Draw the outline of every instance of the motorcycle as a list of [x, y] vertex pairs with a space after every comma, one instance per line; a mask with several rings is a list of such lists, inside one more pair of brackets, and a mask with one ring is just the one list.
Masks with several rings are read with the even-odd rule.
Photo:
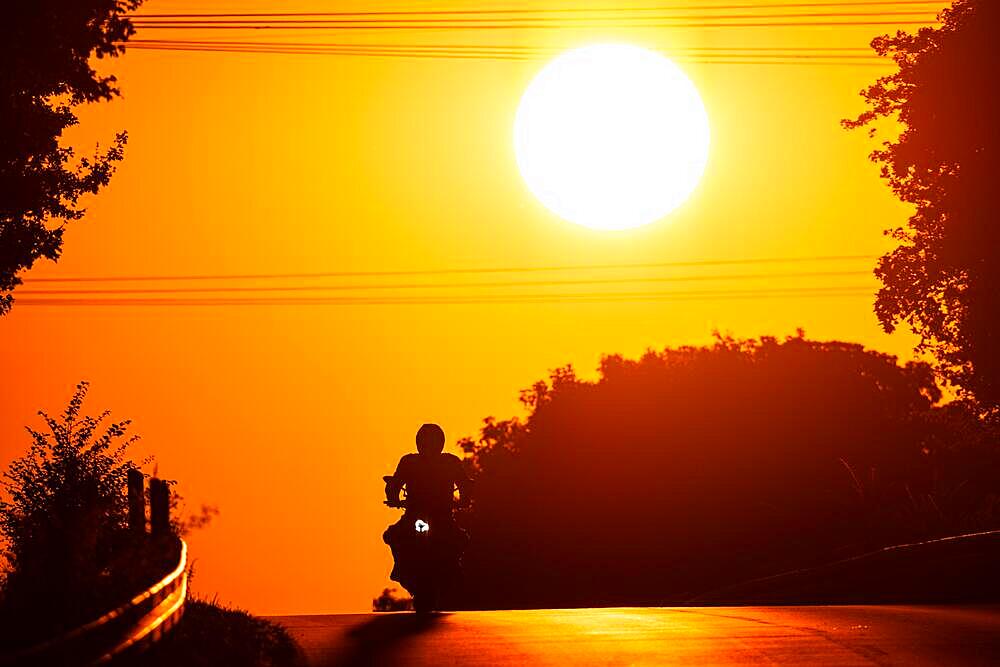
[[[451, 512], [433, 513], [417, 507], [411, 507], [405, 498], [396, 503], [392, 498], [383, 502], [387, 506], [404, 510], [403, 521], [392, 526], [387, 533], [392, 532], [392, 545], [396, 562], [394, 572], [398, 574], [397, 581], [412, 595], [415, 613], [424, 614], [437, 610], [443, 589], [451, 582], [460, 565], [459, 531], [450, 516]], [[384, 478], [388, 489], [394, 480], [391, 475]]]

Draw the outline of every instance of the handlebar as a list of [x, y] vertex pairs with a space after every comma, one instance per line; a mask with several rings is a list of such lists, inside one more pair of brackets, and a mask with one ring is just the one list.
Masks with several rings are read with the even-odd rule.
[[[397, 502], [388, 499], [383, 501], [383, 504], [391, 508], [406, 509], [408, 504], [406, 499], [401, 499]], [[463, 497], [462, 499], [453, 502], [452, 509], [458, 509], [470, 506], [469, 505], [469, 501]], [[383, 476], [383, 480], [387, 485], [387, 495], [389, 485], [397, 479], [391, 475], [386, 476]]]
[[[383, 501], [383, 504], [391, 508], [403, 509], [407, 509], [408, 505], [406, 500], [402, 498], [398, 503], [390, 500]], [[469, 503], [461, 500], [452, 502], [452, 510], [463, 509], [469, 507]]]

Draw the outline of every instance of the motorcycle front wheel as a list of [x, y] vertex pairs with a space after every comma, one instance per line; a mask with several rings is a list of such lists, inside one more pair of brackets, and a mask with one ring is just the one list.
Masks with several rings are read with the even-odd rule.
[[436, 592], [433, 587], [428, 586], [420, 589], [413, 594], [413, 607], [416, 614], [421, 615], [426, 615], [436, 611], [437, 603], [437, 597]]

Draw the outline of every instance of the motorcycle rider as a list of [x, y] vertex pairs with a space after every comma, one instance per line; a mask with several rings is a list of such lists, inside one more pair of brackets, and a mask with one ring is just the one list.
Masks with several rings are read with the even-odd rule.
[[454, 559], [455, 567], [467, 537], [454, 520], [453, 513], [456, 503], [454, 492], [458, 488], [460, 504], [468, 504], [470, 488], [470, 481], [458, 456], [444, 452], [445, 434], [438, 424], [422, 424], [416, 435], [417, 454], [409, 453], [401, 458], [393, 475], [385, 478], [386, 504], [392, 507], [403, 507], [400, 497], [402, 490], [406, 490], [405, 511], [403, 517], [384, 532], [383, 539], [390, 547], [395, 562], [390, 578], [408, 588], [405, 567], [405, 550], [414, 530], [414, 516], [427, 516], [440, 543]]

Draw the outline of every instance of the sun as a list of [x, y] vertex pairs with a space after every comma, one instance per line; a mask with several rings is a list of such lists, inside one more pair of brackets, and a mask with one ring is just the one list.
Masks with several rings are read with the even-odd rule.
[[519, 170], [532, 193], [552, 212], [569, 221], [594, 229], [615, 230], [634, 228], [659, 220], [682, 204], [697, 187], [707, 164], [710, 136], [708, 117], [696, 87], [678, 66], [658, 52], [628, 44], [599, 44], [573, 49], [553, 59], [533, 79], [523, 95], [514, 121], [514, 147]]

